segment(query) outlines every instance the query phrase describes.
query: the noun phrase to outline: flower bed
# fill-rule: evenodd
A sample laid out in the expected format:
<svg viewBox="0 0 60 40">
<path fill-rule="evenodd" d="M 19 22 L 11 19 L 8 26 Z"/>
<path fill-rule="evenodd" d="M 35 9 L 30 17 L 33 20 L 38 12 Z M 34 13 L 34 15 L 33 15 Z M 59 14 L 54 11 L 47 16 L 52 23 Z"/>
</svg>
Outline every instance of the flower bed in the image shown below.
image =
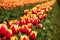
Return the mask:
<svg viewBox="0 0 60 40">
<path fill-rule="evenodd" d="M 48 28 L 48 26 L 50 26 L 51 25 L 50 22 L 46 19 L 46 13 L 49 12 L 49 10 L 52 9 L 50 8 L 51 6 L 47 6 L 45 5 L 44 7 L 43 5 L 38 5 L 29 10 L 27 9 L 27 10 L 24 10 L 24 13 L 25 15 L 22 16 L 22 17 L 19 18 L 19 20 L 11 20 L 12 21 L 6 22 L 6 21 L 2 22 L 2 24 L 0 25 L 1 34 L 0 35 L 1 37 L 4 37 L 2 38 L 3 40 L 6 39 L 6 40 L 9 40 L 10 39 L 10 40 L 18 40 L 18 39 L 21 39 L 21 40 L 28 40 L 31 39 L 31 40 L 37 39 L 37 40 L 44 40 L 43 38 L 45 38 L 45 40 L 48 40 L 46 39 L 47 38 L 47 35 L 46 34 L 48 33 L 48 31 L 45 31 L 49 29 L 49 30 L 52 30 L 50 28 Z M 47 28 L 46 25 L 47 25 Z M 38 10 L 38 9 L 40 9 Z M 44 22 L 46 22 L 44 23 Z M 39 23 L 41 23 L 39 24 Z M 42 24 L 44 24 L 42 25 Z M 35 25 L 33 26 L 33 25 Z M 8 33 L 6 34 L 6 33 Z M 16 37 L 16 36 L 18 36 Z M 19 37 L 19 36 L 21 36 Z M 29 37 L 31 37 L 29 38 Z M 45 19 L 46 19 L 46 20 Z M 47 24 L 48 24 L 48 25 Z M 45 27 L 44 27 L 45 26 Z M 4 30 L 5 30 L 5 31 Z M 3 34 L 2 34 L 3 33 Z M 5 33 L 5 34 L 4 33 Z M 2 34 L 2 35 L 1 35 Z M 41 36 L 41 37 L 40 37 Z"/>
<path fill-rule="evenodd" d="M 26 5 L 33 4 L 40 2 L 43 2 L 45 0 L 32 0 L 34 1 L 30 0 L 2 0 L 4 1 L 1 0 L 0 3 L 0 7 L 4 9 L 7 9 L 13 7 L 14 8 L 18 6 L 22 6 Z"/>
</svg>

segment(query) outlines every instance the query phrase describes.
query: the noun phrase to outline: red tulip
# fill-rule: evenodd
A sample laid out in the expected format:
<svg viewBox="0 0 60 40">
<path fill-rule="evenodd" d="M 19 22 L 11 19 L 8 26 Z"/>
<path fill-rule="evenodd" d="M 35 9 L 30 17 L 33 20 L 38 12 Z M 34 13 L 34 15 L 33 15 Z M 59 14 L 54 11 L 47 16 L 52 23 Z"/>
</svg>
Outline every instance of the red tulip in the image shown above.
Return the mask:
<svg viewBox="0 0 60 40">
<path fill-rule="evenodd" d="M 32 39 L 36 39 L 37 35 L 37 32 L 36 31 L 32 31 L 30 35 L 31 40 Z"/>
<path fill-rule="evenodd" d="M 42 24 L 38 24 L 38 28 L 41 29 L 42 28 Z"/>
<path fill-rule="evenodd" d="M 32 18 L 28 18 L 28 23 L 32 23 Z"/>
<path fill-rule="evenodd" d="M 26 10 L 24 10 L 24 14 L 26 14 L 30 11 L 28 9 Z"/>
<path fill-rule="evenodd" d="M 22 28 L 21 32 L 26 33 L 27 33 L 27 29 L 28 29 L 27 25 L 23 25 Z"/>
<path fill-rule="evenodd" d="M 33 19 L 33 22 L 31 22 L 35 25 L 39 23 L 39 19 L 37 18 L 38 19 Z"/>
<path fill-rule="evenodd" d="M 7 32 L 6 36 L 8 37 L 6 38 L 9 38 L 13 36 L 13 34 L 11 29 L 8 29 Z"/>
<path fill-rule="evenodd" d="M 27 33 L 25 33 L 29 35 L 32 31 L 32 29 L 27 29 Z"/>
<path fill-rule="evenodd" d="M 23 20 L 23 17 L 20 17 L 20 20 Z"/>
<path fill-rule="evenodd" d="M 37 13 L 37 8 L 35 7 L 31 9 L 32 13 L 35 14 Z"/>
<path fill-rule="evenodd" d="M 19 25 L 19 21 L 17 20 L 11 20 L 9 23 L 10 26 L 14 24 L 17 25 Z"/>
<path fill-rule="evenodd" d="M 7 25 L 3 24 L 0 24 L 0 37 L 2 37 L 6 36 L 7 29 Z"/>
<path fill-rule="evenodd" d="M 27 23 L 28 22 L 24 19 L 20 20 L 20 22 L 21 25 L 26 25 Z"/>
<path fill-rule="evenodd" d="M 46 14 L 47 10 L 46 12 L 46 7 L 44 7 L 40 10 L 44 10 Z"/>
<path fill-rule="evenodd" d="M 43 12 L 39 12 L 38 11 L 37 16 L 42 15 L 43 15 Z"/>
<path fill-rule="evenodd" d="M 41 16 L 45 19 L 46 19 L 46 13 Z"/>
<path fill-rule="evenodd" d="M 21 32 L 22 28 L 20 27 L 18 27 L 18 33 Z"/>
<path fill-rule="evenodd" d="M 17 34 L 18 32 L 18 25 L 13 25 L 12 24 L 11 29 L 13 33 L 13 34 Z"/>
<path fill-rule="evenodd" d="M 32 29 L 33 25 L 32 23 L 29 23 L 27 24 L 28 28 Z"/>
<path fill-rule="evenodd" d="M 42 10 L 39 8 L 38 7 L 37 12 L 40 12 Z"/>
<path fill-rule="evenodd" d="M 21 35 L 21 36 L 20 40 L 29 40 L 29 37 L 25 35 Z"/>
<path fill-rule="evenodd" d="M 12 22 L 16 25 L 19 25 L 19 21 L 18 20 L 14 20 L 14 22 Z"/>
</svg>

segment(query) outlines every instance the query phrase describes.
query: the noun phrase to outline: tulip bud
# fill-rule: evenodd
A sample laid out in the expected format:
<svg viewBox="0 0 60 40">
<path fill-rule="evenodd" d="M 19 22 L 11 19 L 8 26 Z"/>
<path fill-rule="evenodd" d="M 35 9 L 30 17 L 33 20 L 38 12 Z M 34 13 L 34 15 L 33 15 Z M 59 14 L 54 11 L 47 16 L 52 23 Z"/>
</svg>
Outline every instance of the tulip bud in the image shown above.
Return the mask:
<svg viewBox="0 0 60 40">
<path fill-rule="evenodd" d="M 37 35 L 37 32 L 36 31 L 32 31 L 30 35 L 31 40 L 32 39 L 36 39 Z"/>
<path fill-rule="evenodd" d="M 28 23 L 32 23 L 32 18 L 28 18 Z"/>
<path fill-rule="evenodd" d="M 29 40 L 29 37 L 25 35 L 21 35 L 21 36 L 20 40 Z"/>
<path fill-rule="evenodd" d="M 38 28 L 41 29 L 42 28 L 42 24 L 38 24 Z"/>
<path fill-rule="evenodd" d="M 42 10 L 44 10 L 46 13 L 46 7 L 42 7 L 41 11 Z"/>
</svg>

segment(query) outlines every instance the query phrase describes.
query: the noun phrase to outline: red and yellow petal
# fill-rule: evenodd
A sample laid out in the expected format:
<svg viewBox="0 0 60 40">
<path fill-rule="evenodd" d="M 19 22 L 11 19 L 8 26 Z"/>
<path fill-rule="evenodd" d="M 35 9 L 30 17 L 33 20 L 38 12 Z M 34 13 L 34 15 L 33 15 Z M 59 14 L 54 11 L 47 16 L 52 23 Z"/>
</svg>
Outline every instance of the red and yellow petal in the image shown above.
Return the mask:
<svg viewBox="0 0 60 40">
<path fill-rule="evenodd" d="M 11 39 L 9 40 L 17 40 L 19 39 L 15 36 L 13 36 L 9 38 Z"/>
<path fill-rule="evenodd" d="M 17 34 L 18 32 L 18 25 L 13 25 L 9 28 L 12 30 L 13 34 Z"/>
<path fill-rule="evenodd" d="M 13 33 L 11 29 L 8 29 L 7 32 L 6 37 L 9 38 L 13 36 Z"/>
</svg>

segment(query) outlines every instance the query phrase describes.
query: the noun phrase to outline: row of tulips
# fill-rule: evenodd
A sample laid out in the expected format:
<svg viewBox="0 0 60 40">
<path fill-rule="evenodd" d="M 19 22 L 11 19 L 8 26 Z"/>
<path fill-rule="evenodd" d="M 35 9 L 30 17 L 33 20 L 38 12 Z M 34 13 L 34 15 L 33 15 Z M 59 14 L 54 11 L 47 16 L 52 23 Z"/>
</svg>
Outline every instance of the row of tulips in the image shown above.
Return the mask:
<svg viewBox="0 0 60 40">
<path fill-rule="evenodd" d="M 34 1 L 30 0 L 5 0 L 3 1 L 1 0 L 0 4 L 0 8 L 7 9 L 14 7 L 12 8 L 14 8 L 18 6 L 22 6 L 30 4 L 34 4 L 40 2 L 47 1 L 47 3 L 45 4 L 49 5 L 53 5 L 54 4 L 56 0 L 51 0 L 49 3 L 48 0 L 32 0 Z"/>
<path fill-rule="evenodd" d="M 33 31 L 33 25 L 37 25 L 37 26 L 40 30 L 42 28 L 42 24 L 40 24 L 41 20 L 46 19 L 47 15 L 46 16 L 47 12 L 50 12 L 48 11 L 52 9 L 51 6 L 52 5 L 40 4 L 42 5 L 37 5 L 31 9 L 30 10 L 26 9 L 28 10 L 24 10 L 24 14 L 26 14 L 24 16 L 20 17 L 19 21 L 17 20 L 12 20 L 7 23 L 6 21 L 2 22 L 2 24 L 0 24 L 0 38 L 1 36 L 0 40 L 2 37 L 2 40 L 18 40 L 18 38 L 14 35 L 18 35 L 16 34 L 21 33 L 22 34 L 23 33 L 27 34 L 27 35 L 20 35 L 20 40 L 31 40 L 35 40 L 37 36 L 37 31 Z M 26 36 L 28 35 L 29 35 L 30 36 Z M 30 38 L 31 39 L 29 39 L 29 38 Z"/>
<path fill-rule="evenodd" d="M 2 0 L 4 1 L 1 0 L 0 5 L 1 8 L 7 9 L 13 7 L 14 8 L 18 6 L 22 6 L 30 4 L 34 4 L 39 2 L 43 2 L 45 0 L 32 0 L 34 1 L 30 0 Z"/>
</svg>

